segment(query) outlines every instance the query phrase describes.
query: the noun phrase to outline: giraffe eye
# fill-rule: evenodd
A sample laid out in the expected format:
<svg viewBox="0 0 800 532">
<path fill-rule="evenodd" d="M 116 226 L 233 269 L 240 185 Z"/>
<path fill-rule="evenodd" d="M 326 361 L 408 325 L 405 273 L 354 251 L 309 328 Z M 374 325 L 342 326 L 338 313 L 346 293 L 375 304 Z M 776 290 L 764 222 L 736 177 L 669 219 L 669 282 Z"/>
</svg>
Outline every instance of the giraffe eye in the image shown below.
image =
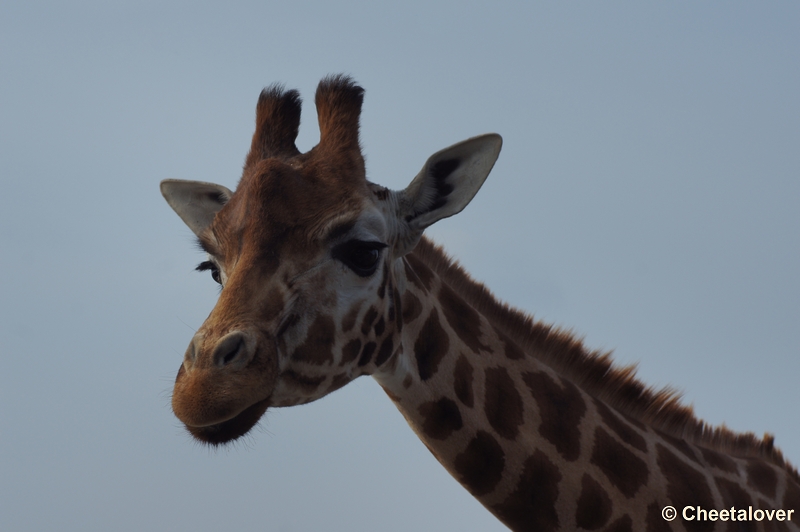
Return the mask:
<svg viewBox="0 0 800 532">
<path fill-rule="evenodd" d="M 387 246 L 379 242 L 369 242 L 357 240 L 351 240 L 337 246 L 333 249 L 333 256 L 344 264 L 360 277 L 369 277 L 376 271 L 381 255 L 381 250 Z"/>
<path fill-rule="evenodd" d="M 196 266 L 196 271 L 201 271 L 210 270 L 211 272 L 212 279 L 216 282 L 221 285 L 221 277 L 220 270 L 214 262 L 210 261 L 205 261 Z"/>
</svg>

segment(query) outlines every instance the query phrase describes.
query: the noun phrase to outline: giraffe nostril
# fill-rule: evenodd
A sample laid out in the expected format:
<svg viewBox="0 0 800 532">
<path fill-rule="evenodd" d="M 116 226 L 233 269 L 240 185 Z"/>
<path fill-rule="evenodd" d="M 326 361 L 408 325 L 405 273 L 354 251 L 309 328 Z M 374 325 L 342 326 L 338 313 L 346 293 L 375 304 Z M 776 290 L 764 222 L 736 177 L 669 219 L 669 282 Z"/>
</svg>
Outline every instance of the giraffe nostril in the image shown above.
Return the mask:
<svg viewBox="0 0 800 532">
<path fill-rule="evenodd" d="M 184 356 L 184 360 L 183 367 L 187 370 L 191 369 L 196 362 L 198 345 L 201 339 L 196 334 L 192 339 L 188 347 Z"/>
<path fill-rule="evenodd" d="M 251 359 L 251 351 L 248 347 L 246 340 L 245 334 L 239 331 L 235 331 L 227 335 L 219 342 L 215 348 L 213 358 L 215 365 L 219 367 L 224 367 L 232 365 L 243 367 Z"/>
<path fill-rule="evenodd" d="M 226 365 L 232 361 L 238 353 L 241 347 L 241 342 L 236 348 L 235 350 L 230 352 L 226 354 L 223 360 L 223 364 Z"/>
</svg>

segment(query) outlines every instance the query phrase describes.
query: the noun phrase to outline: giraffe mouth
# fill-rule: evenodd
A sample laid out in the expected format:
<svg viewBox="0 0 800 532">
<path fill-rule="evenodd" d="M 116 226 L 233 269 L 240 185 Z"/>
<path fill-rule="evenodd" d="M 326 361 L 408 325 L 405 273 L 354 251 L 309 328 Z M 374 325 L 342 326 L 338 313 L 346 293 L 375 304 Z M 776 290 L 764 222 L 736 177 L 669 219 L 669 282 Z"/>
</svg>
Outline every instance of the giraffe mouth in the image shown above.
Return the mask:
<svg viewBox="0 0 800 532">
<path fill-rule="evenodd" d="M 269 407 L 269 397 L 256 403 L 248 407 L 232 418 L 216 424 L 202 427 L 196 427 L 185 425 L 187 429 L 194 438 L 204 443 L 214 446 L 225 444 L 234 440 L 244 435 L 252 429 Z"/>
</svg>

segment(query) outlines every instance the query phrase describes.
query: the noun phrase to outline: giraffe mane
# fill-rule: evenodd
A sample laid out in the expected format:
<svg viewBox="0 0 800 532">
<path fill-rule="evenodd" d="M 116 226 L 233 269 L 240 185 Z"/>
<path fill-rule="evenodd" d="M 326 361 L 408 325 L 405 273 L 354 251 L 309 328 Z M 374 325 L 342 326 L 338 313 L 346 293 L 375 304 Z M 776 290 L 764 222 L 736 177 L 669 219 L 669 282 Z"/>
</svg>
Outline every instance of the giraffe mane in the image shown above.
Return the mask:
<svg viewBox="0 0 800 532">
<path fill-rule="evenodd" d="M 684 405 L 678 391 L 672 388 L 656 389 L 643 383 L 636 375 L 635 365 L 619 366 L 613 363 L 610 352 L 593 351 L 586 348 L 581 340 L 569 331 L 533 320 L 532 316 L 498 300 L 482 283 L 476 281 L 438 245 L 423 237 L 412 253 L 458 293 L 494 326 L 505 334 L 527 354 L 540 360 L 593 396 L 626 415 L 665 433 L 697 445 L 743 458 L 755 457 L 765 459 L 789 472 L 795 480 L 800 481 L 797 471 L 774 445 L 774 436 L 769 433 L 758 439 L 752 432 L 737 433 L 724 426 L 714 427 L 696 417 L 691 406 Z"/>
</svg>

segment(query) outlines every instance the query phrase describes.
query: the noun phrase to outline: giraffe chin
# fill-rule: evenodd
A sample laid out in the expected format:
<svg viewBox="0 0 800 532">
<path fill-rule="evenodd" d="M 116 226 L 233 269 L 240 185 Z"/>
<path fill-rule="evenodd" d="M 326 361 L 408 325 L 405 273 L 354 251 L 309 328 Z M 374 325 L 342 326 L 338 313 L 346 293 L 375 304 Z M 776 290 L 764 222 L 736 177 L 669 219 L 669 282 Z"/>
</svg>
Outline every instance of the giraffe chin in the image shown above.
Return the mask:
<svg viewBox="0 0 800 532">
<path fill-rule="evenodd" d="M 232 418 L 217 424 L 201 427 L 193 427 L 185 424 L 187 429 L 194 438 L 203 443 L 214 446 L 222 445 L 233 441 L 244 435 L 252 429 L 266 411 L 270 404 L 269 397 L 248 407 Z"/>
</svg>

